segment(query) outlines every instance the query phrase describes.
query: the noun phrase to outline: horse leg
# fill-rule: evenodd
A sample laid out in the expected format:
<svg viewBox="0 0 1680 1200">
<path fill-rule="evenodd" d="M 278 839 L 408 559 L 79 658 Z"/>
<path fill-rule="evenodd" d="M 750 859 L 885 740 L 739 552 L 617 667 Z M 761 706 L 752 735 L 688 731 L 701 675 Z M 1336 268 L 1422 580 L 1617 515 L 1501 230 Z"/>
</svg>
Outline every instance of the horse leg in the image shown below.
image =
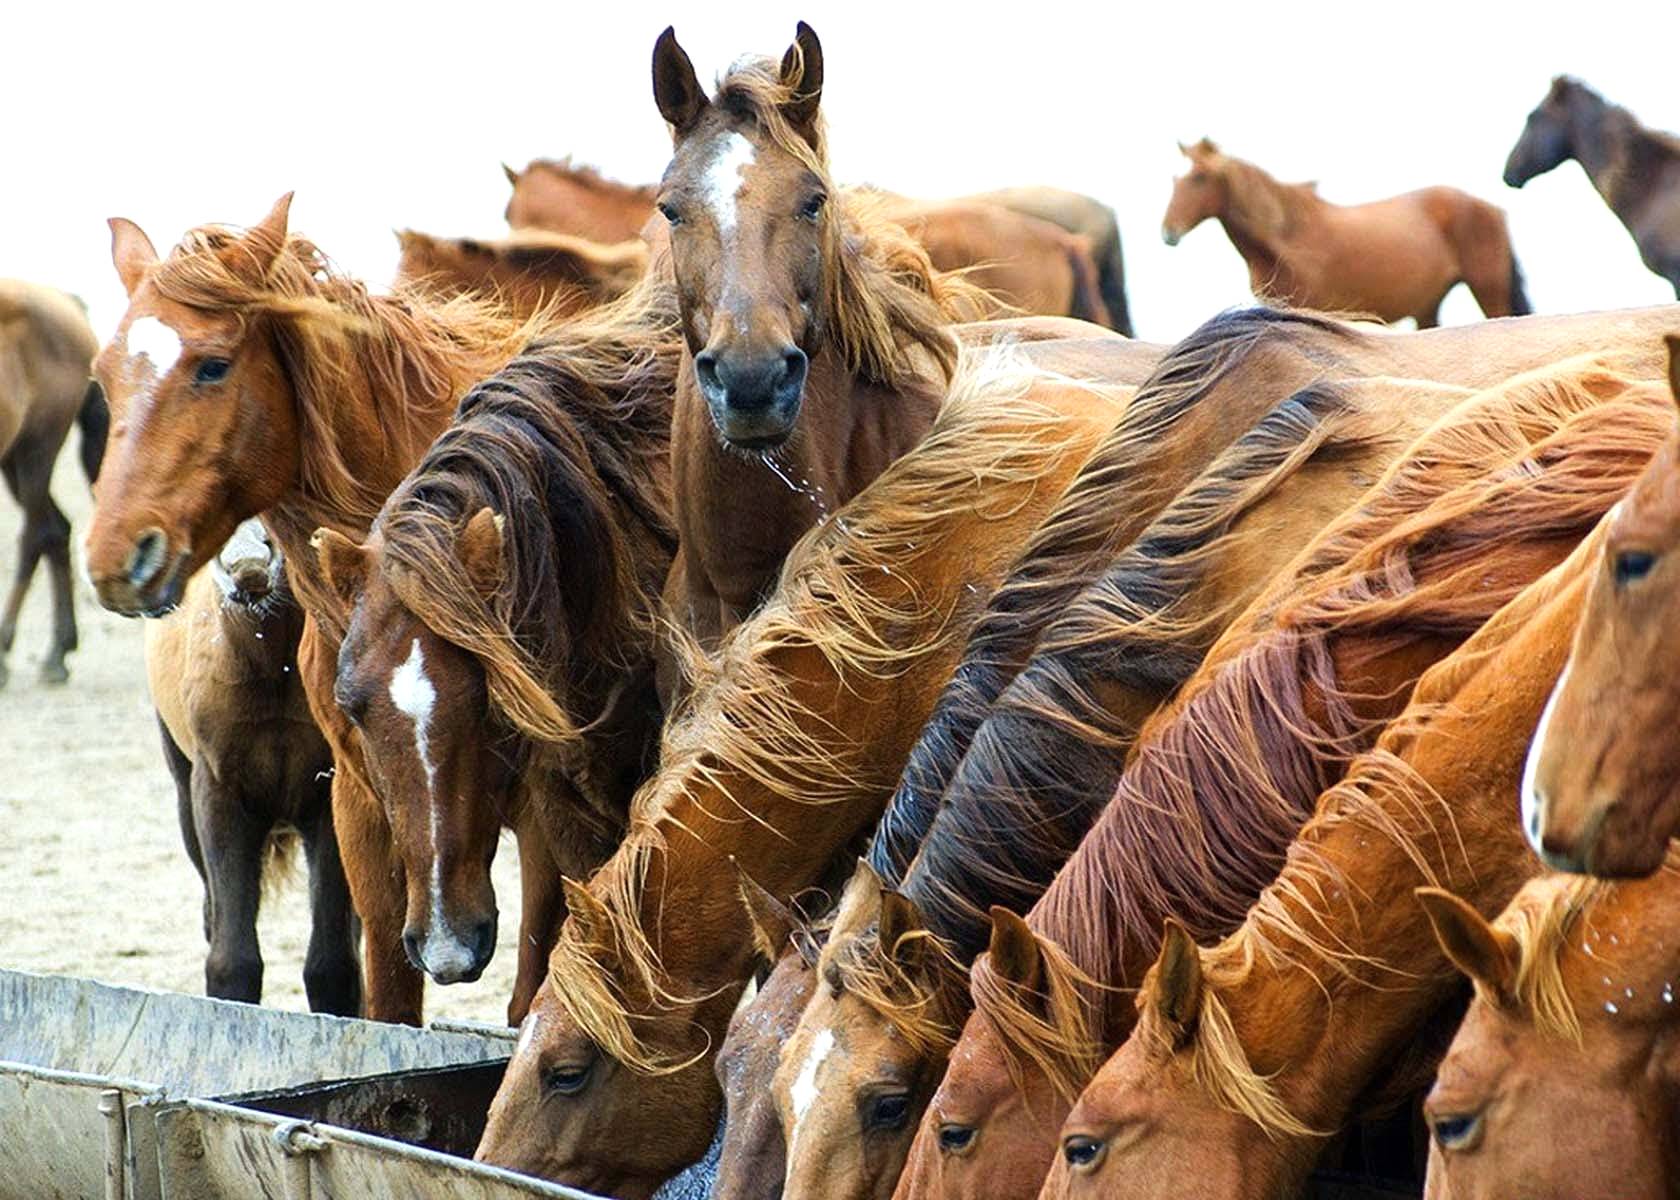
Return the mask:
<svg viewBox="0 0 1680 1200">
<path fill-rule="evenodd" d="M 1416 315 L 1415 319 L 1418 329 L 1431 329 L 1439 326 L 1439 301 L 1433 307 Z"/>
<path fill-rule="evenodd" d="M 303 832 L 309 868 L 311 909 L 311 933 L 302 974 L 311 1011 L 346 1016 L 358 1016 L 361 1009 L 361 979 L 356 954 L 357 925 L 333 824 L 328 789 L 324 788 L 314 819 L 306 823 Z"/>
<path fill-rule="evenodd" d="M 207 995 L 258 1004 L 262 993 L 263 965 L 256 929 L 266 845 L 272 826 L 269 820 L 251 815 L 237 792 L 217 781 L 201 758 L 195 761 L 192 776 L 192 803 L 198 839 L 204 855 L 210 899 L 210 946 L 205 966 Z"/>
<path fill-rule="evenodd" d="M 548 840 L 536 827 L 537 822 L 526 819 L 518 833 L 522 901 L 515 986 L 508 1008 L 508 1024 L 515 1027 L 523 1021 L 531 1003 L 545 976 L 549 953 L 566 912 L 561 874 Z"/>
<path fill-rule="evenodd" d="M 202 909 L 203 932 L 206 942 L 210 940 L 210 901 L 207 878 L 202 851 L 195 823 L 192 795 L 192 762 L 180 749 L 160 716 L 157 722 L 167 768 L 175 784 L 177 795 L 177 813 L 183 844 L 187 854 L 205 887 Z"/>
<path fill-rule="evenodd" d="M 13 587 L 0 614 L 0 686 L 4 686 L 9 676 L 4 660 L 14 644 L 18 618 L 39 556 L 30 552 L 33 544 L 32 514 L 21 490 L 16 455 L 8 455 L 0 464 L 0 474 L 4 479 L 8 489 L 23 509 L 23 524 L 19 537 L 19 555 Z"/>
<path fill-rule="evenodd" d="M 43 550 L 47 559 L 54 606 L 54 641 L 48 656 L 42 667 L 42 679 L 50 683 L 68 682 L 68 671 L 65 662 L 66 654 L 78 648 L 79 640 L 75 618 L 70 559 L 70 523 L 49 495 L 44 498 L 47 526 L 46 538 Z"/>
</svg>

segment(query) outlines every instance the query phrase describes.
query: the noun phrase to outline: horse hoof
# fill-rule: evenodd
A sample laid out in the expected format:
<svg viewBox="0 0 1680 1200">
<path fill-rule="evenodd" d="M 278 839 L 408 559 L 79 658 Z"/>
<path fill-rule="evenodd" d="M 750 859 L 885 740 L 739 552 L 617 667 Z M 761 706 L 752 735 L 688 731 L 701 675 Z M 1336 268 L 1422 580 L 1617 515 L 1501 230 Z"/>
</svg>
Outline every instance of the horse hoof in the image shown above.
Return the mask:
<svg viewBox="0 0 1680 1200">
<path fill-rule="evenodd" d="M 59 685 L 66 684 L 69 679 L 69 672 L 63 664 L 47 663 L 42 666 L 40 675 L 42 683 L 50 685 Z"/>
</svg>

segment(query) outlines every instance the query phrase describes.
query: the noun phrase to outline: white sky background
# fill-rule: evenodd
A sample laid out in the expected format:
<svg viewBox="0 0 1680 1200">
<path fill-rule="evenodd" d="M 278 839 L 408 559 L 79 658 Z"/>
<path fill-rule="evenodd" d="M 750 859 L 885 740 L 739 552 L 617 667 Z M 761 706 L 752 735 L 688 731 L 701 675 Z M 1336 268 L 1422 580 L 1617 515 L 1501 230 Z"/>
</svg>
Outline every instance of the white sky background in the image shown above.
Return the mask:
<svg viewBox="0 0 1680 1200">
<path fill-rule="evenodd" d="M 509 190 L 497 164 L 571 153 L 629 181 L 657 179 L 670 147 L 651 97 L 649 60 L 654 37 L 671 22 L 707 82 L 743 51 L 781 53 L 802 17 L 822 36 L 828 72 L 824 97 L 836 177 L 932 196 L 1028 182 L 1060 185 L 1099 196 L 1119 213 L 1138 334 L 1170 342 L 1222 307 L 1248 300 L 1246 268 L 1213 223 L 1168 250 L 1157 234 L 1183 141 L 1207 134 L 1286 180 L 1317 178 L 1327 199 L 1352 203 L 1439 182 L 1459 186 L 1505 206 L 1538 311 L 1627 306 L 1673 299 L 1573 163 L 1514 192 L 1499 181 L 1504 159 L 1554 72 L 1575 72 L 1658 127 L 1680 129 L 1675 62 L 1680 6 L 1669 2 L 1509 6 L 1412 0 L 1404 5 L 1250 3 L 941 5 L 805 2 L 688 5 L 467 2 L 453 5 L 324 3 L 17 3 L 0 14 L 0 273 L 54 283 L 86 298 L 101 337 L 110 334 L 123 307 L 103 219 L 120 214 L 139 221 L 162 252 L 191 224 L 256 222 L 282 191 L 297 190 L 291 221 L 348 271 L 382 284 L 395 268 L 394 227 L 494 237 Z M 1448 323 L 1474 319 L 1474 303 L 1461 287 L 1443 310 Z"/>
</svg>

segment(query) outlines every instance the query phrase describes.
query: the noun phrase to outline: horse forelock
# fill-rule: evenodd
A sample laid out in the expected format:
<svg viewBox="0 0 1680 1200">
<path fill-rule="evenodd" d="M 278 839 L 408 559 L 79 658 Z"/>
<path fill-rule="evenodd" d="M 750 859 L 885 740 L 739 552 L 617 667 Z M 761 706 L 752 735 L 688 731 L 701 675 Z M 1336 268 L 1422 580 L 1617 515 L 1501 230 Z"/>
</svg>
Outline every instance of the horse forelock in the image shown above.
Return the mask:
<svg viewBox="0 0 1680 1200">
<path fill-rule="evenodd" d="M 822 951 L 819 968 L 824 983 L 836 991 L 853 996 L 894 1029 L 917 1054 L 927 1057 L 946 1054 L 955 1042 L 965 1014 L 968 970 L 949 945 L 928 929 L 906 932 L 895 946 L 884 946 L 877 926 L 858 935 L 830 939 Z"/>
</svg>

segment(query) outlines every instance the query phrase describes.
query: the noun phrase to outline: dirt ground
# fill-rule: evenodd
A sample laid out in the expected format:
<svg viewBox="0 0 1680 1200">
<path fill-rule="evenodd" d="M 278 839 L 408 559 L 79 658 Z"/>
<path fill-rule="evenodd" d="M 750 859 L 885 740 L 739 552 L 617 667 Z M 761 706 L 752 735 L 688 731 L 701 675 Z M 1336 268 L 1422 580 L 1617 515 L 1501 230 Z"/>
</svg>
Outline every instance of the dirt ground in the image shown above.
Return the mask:
<svg viewBox="0 0 1680 1200">
<path fill-rule="evenodd" d="M 80 539 L 92 503 L 73 451 L 77 434 L 58 464 L 53 494 L 74 525 L 80 650 L 70 656 L 68 686 L 41 685 L 37 672 L 50 629 L 50 595 L 44 570 L 37 575 L 11 656 L 12 680 L 0 694 L 0 966 L 201 994 L 203 990 L 202 886 L 181 845 L 171 780 L 164 765 L 145 681 L 140 623 L 101 610 L 80 574 Z M 472 985 L 428 986 L 427 1015 L 500 1022 L 511 990 L 518 914 L 517 859 L 506 838 L 495 868 L 502 940 L 485 976 Z M 259 922 L 265 964 L 265 1003 L 304 1010 L 301 970 L 309 923 L 302 868 L 269 895 Z M 21 516 L 9 496 L 0 492 L 0 579 L 10 586 Z"/>
</svg>

